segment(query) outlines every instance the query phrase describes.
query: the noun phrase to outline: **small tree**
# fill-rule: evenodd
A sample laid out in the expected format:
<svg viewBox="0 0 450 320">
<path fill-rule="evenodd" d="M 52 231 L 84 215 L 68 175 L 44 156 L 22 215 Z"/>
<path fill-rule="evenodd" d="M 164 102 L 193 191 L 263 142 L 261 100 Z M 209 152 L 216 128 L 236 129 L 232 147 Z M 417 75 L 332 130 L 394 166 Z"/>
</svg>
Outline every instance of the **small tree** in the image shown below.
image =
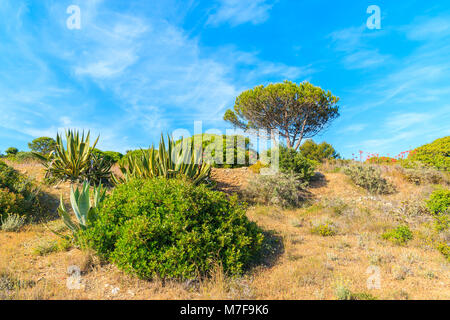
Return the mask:
<svg viewBox="0 0 450 320">
<path fill-rule="evenodd" d="M 325 142 L 318 144 L 312 140 L 308 138 L 300 147 L 300 151 L 302 155 L 309 159 L 319 161 L 319 162 L 325 159 L 336 159 L 340 157 L 340 156 L 333 147 L 332 145 Z"/>
<path fill-rule="evenodd" d="M 31 151 L 45 155 L 49 154 L 50 152 L 54 150 L 56 145 L 56 141 L 52 138 L 46 137 L 35 138 L 31 143 L 28 143 L 28 146 Z"/>
<path fill-rule="evenodd" d="M 9 147 L 11 148 L 8 148 L 5 152 L 7 156 L 12 156 L 17 154 L 19 150 L 18 149 L 14 147 Z"/>
<path fill-rule="evenodd" d="M 340 98 L 334 96 L 328 91 L 326 92 L 322 89 L 313 85 L 308 82 L 303 82 L 298 85 L 290 81 L 286 81 L 282 83 L 270 84 L 265 87 L 261 85 L 249 90 L 242 92 L 237 98 L 235 103 L 234 110 L 227 110 L 224 116 L 225 120 L 244 130 L 255 129 L 265 129 L 269 135 L 271 130 L 278 130 L 281 136 L 285 138 L 287 147 L 297 151 L 303 138 L 310 138 L 314 136 L 322 130 L 333 120 L 339 116 L 338 108 L 337 104 Z"/>
</svg>

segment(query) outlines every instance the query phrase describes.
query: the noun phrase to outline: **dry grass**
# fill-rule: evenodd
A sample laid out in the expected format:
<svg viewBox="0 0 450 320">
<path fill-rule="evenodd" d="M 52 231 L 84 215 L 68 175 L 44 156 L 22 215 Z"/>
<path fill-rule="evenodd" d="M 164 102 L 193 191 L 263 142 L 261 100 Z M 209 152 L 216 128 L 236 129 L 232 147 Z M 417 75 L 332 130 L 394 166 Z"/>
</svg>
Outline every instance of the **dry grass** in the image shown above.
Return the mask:
<svg viewBox="0 0 450 320">
<path fill-rule="evenodd" d="M 422 215 L 409 214 L 415 210 L 402 207 L 406 201 L 413 202 L 423 200 L 433 189 L 429 186 L 419 186 L 408 184 L 395 171 L 387 171 L 384 175 L 395 184 L 399 192 L 391 195 L 372 197 L 360 188 L 353 185 L 346 176 L 340 173 L 325 173 L 325 180 L 314 184 L 310 190 L 314 197 L 310 205 L 296 210 L 283 210 L 262 206 L 249 209 L 248 216 L 269 234 L 268 258 L 255 266 L 241 278 L 230 278 L 224 275 L 219 265 L 209 279 L 186 282 L 160 281 L 144 281 L 125 275 L 114 266 L 100 261 L 91 253 L 73 249 L 66 251 L 57 250 L 44 255 L 35 255 L 32 250 L 43 241 L 58 241 L 57 237 L 41 224 L 25 226 L 19 233 L 0 232 L 0 299 L 337 299 L 337 286 L 344 286 L 354 293 L 367 293 L 380 299 L 450 299 L 450 264 L 429 244 L 428 237 L 430 230 L 428 219 Z M 415 237 L 405 246 L 397 246 L 380 238 L 383 232 L 401 223 L 408 223 Z M 319 221 L 332 221 L 337 229 L 337 235 L 328 237 L 311 234 L 311 225 Z M 72 265 L 78 266 L 81 273 L 80 289 L 67 289 L 68 269 Z M 380 271 L 380 289 L 367 289 L 368 266 L 377 266 Z M 42 169 L 35 164 L 12 165 L 38 180 L 42 179 Z M 56 188 L 44 186 L 45 191 L 56 197 L 61 192 L 68 196 L 68 185 L 61 185 Z M 58 221 L 51 223 L 52 228 L 63 228 Z"/>
</svg>

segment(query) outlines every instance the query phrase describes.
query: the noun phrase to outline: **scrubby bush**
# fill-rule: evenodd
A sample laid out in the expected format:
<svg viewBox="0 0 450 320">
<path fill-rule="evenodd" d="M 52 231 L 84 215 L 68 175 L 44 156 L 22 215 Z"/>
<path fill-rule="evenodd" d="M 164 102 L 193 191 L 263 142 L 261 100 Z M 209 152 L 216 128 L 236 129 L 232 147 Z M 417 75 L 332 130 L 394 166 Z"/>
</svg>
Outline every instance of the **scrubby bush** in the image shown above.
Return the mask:
<svg viewBox="0 0 450 320">
<path fill-rule="evenodd" d="M 1 229 L 4 231 L 11 232 L 15 232 L 19 230 L 23 226 L 25 222 L 25 218 L 16 214 L 14 214 L 8 213 L 5 219 L 4 220 L 0 214 L 0 219 Z"/>
<path fill-rule="evenodd" d="M 312 223 L 311 229 L 311 233 L 325 237 L 329 236 L 333 236 L 337 234 L 337 229 L 335 225 L 331 222 L 327 221 L 323 222 Z"/>
<path fill-rule="evenodd" d="M 256 203 L 278 206 L 286 208 L 298 207 L 304 199 L 302 195 L 304 189 L 307 185 L 307 183 L 294 174 L 287 174 L 281 173 L 274 175 L 259 175 L 250 180 L 244 191 L 244 195 L 248 201 Z"/>
<path fill-rule="evenodd" d="M 199 135 L 194 135 L 186 140 L 190 142 L 194 141 L 195 147 L 202 147 L 203 155 L 203 160 L 208 163 L 217 168 L 236 168 L 246 166 L 250 166 L 251 164 L 256 162 L 257 156 L 257 152 L 253 149 L 249 138 L 241 135 L 225 135 L 207 134 L 206 133 Z M 177 143 L 180 143 L 180 139 Z"/>
<path fill-rule="evenodd" d="M 39 153 L 43 155 L 47 155 L 54 150 L 56 146 L 56 142 L 53 138 L 47 137 L 41 137 L 34 139 L 32 142 L 28 143 L 28 146 L 31 151 Z"/>
<path fill-rule="evenodd" d="M 259 160 L 254 164 L 249 167 L 249 168 L 253 173 L 258 174 L 261 172 L 261 169 L 270 167 L 270 165 L 264 163 Z"/>
<path fill-rule="evenodd" d="M 119 153 L 121 152 L 109 151 L 102 151 L 98 149 L 94 149 L 93 152 L 93 154 L 97 155 L 98 158 L 102 158 L 106 161 L 113 163 L 117 163 L 118 162 L 123 158 L 123 154 Z"/>
<path fill-rule="evenodd" d="M 430 196 L 426 203 L 429 210 L 434 214 L 439 214 L 448 212 L 450 207 L 450 190 L 448 189 L 441 188 L 436 190 L 430 195 Z"/>
<path fill-rule="evenodd" d="M 29 217 L 38 212 L 38 191 L 30 180 L 16 170 L 10 167 L 3 162 L 0 161 L 0 217 L 5 220 L 7 215 L 12 214 L 25 215 Z"/>
<path fill-rule="evenodd" d="M 438 251 L 450 262 L 450 246 L 449 244 L 444 242 L 439 242 L 441 243 L 438 243 L 436 247 L 437 247 Z"/>
<path fill-rule="evenodd" d="M 100 207 L 97 219 L 90 228 L 80 232 L 80 238 L 88 246 L 94 249 L 102 257 L 110 260 L 127 273 L 135 274 L 142 278 L 149 279 L 156 277 L 165 278 L 191 278 L 208 273 L 218 262 L 228 274 L 240 274 L 259 250 L 264 236 L 255 224 L 247 219 L 244 208 L 240 205 L 235 197 L 228 199 L 225 194 L 208 189 L 205 185 L 196 186 L 186 181 L 175 179 L 152 178 L 152 179 L 134 179 L 118 186 Z"/>
<path fill-rule="evenodd" d="M 312 139 L 307 139 L 300 147 L 300 153 L 307 158 L 315 161 L 320 162 L 326 159 L 336 159 L 340 157 L 340 156 L 333 147 L 332 145 L 325 142 L 319 144 L 315 143 Z"/>
<path fill-rule="evenodd" d="M 378 194 L 389 194 L 394 192 L 395 190 L 394 186 L 381 176 L 381 174 L 379 170 L 372 166 L 358 164 L 354 164 L 349 166 L 344 169 L 344 173 L 349 176 L 354 183 L 359 186 L 367 190 L 371 193 Z"/>
<path fill-rule="evenodd" d="M 317 164 L 315 161 L 308 159 L 300 153 L 290 148 L 280 146 L 279 159 L 279 168 L 282 173 L 290 174 L 294 174 L 301 180 L 305 182 L 309 182 L 314 175 L 314 171 Z"/>
<path fill-rule="evenodd" d="M 384 233 L 383 232 L 382 238 L 384 239 L 400 245 L 405 244 L 414 237 L 411 231 L 408 226 L 399 226 L 396 228 L 388 231 Z"/>
<path fill-rule="evenodd" d="M 432 143 L 426 144 L 414 150 L 409 154 L 408 159 L 414 161 L 419 161 L 427 166 L 434 167 L 440 170 L 445 171 L 450 171 L 450 136 L 446 136 L 448 137 L 441 138 L 434 141 Z"/>
<path fill-rule="evenodd" d="M 20 151 L 17 148 L 13 147 L 9 147 L 9 148 L 5 150 L 5 152 L 7 156 L 15 155 Z"/>
<path fill-rule="evenodd" d="M 402 175 L 408 182 L 413 183 L 417 185 L 427 184 L 438 184 L 444 182 L 446 178 L 443 173 L 435 169 L 422 167 L 423 168 L 407 168 L 399 167 L 399 170 Z"/>
</svg>

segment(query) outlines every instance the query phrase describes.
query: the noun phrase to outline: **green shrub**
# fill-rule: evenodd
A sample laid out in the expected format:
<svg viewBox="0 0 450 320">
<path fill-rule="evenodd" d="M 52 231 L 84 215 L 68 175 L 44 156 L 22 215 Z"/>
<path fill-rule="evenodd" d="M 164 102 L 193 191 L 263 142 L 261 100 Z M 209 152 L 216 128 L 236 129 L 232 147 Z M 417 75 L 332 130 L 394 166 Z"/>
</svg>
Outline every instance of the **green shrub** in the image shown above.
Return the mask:
<svg viewBox="0 0 450 320">
<path fill-rule="evenodd" d="M 226 194 L 208 189 L 205 185 L 196 186 L 186 181 L 175 179 L 152 178 L 152 179 L 136 179 L 120 185 L 107 198 L 100 207 L 97 219 L 92 227 L 80 232 L 80 237 L 86 245 L 94 249 L 102 257 L 110 260 L 127 273 L 135 274 L 142 278 L 149 279 L 156 277 L 165 278 L 192 278 L 198 275 L 204 275 L 211 271 L 215 264 L 220 263 L 228 274 L 240 274 L 260 249 L 263 237 L 256 224 L 247 219 L 244 208 L 238 203 L 236 197 L 227 198 Z"/>
<path fill-rule="evenodd" d="M 241 135 L 221 135 L 203 133 L 205 134 L 195 135 L 187 139 L 189 141 L 193 141 L 196 143 L 201 143 L 202 149 L 204 156 L 204 161 L 211 164 L 214 167 L 236 168 L 250 165 L 256 161 L 257 156 L 257 152 L 253 149 L 249 138 Z M 220 154 L 216 154 L 217 149 L 222 154 L 222 158 L 220 158 Z M 233 159 L 229 159 L 228 155 L 231 155 Z M 177 143 L 181 141 L 180 139 Z"/>
<path fill-rule="evenodd" d="M 422 146 L 414 150 L 409 154 L 408 159 L 414 161 L 419 161 L 427 166 L 434 167 L 440 170 L 445 171 L 450 171 L 450 136 L 449 136 L 435 140 L 431 143 Z"/>
<path fill-rule="evenodd" d="M 446 259 L 450 262 L 450 245 L 444 242 L 441 242 L 437 244 L 437 248 L 440 253 L 443 254 Z"/>
<path fill-rule="evenodd" d="M 428 209 L 434 214 L 446 213 L 449 210 L 450 206 L 450 190 L 448 189 L 441 188 L 436 190 L 430 195 L 430 196 L 428 200 L 426 201 Z"/>
<path fill-rule="evenodd" d="M 399 226 L 396 228 L 388 231 L 383 234 L 382 237 L 384 239 L 400 245 L 405 244 L 414 237 L 411 231 L 408 226 Z"/>
<path fill-rule="evenodd" d="M 31 216 L 37 213 L 39 209 L 38 196 L 38 191 L 31 181 L 26 177 L 4 163 L 5 162 L 0 161 L 0 216 L 2 219 L 6 219 L 7 215 L 12 214 Z"/>
<path fill-rule="evenodd" d="M 280 146 L 279 159 L 279 168 L 282 173 L 291 174 L 295 174 L 300 181 L 309 182 L 314 175 L 315 167 L 318 165 L 315 161 L 308 159 L 300 153 L 292 149 Z"/>
<path fill-rule="evenodd" d="M 59 250 L 58 247 L 58 242 L 53 240 L 41 240 L 32 250 L 32 254 L 40 256 L 44 256 L 54 252 L 56 252 Z"/>
<path fill-rule="evenodd" d="M 325 142 L 319 144 L 315 143 L 312 139 L 307 139 L 300 147 L 300 153 L 305 157 L 309 159 L 314 161 L 321 162 L 325 159 L 336 159 L 340 157 L 340 156 L 333 147 L 333 146 Z"/>
<path fill-rule="evenodd" d="M 267 168 L 271 166 L 269 164 L 265 164 L 259 160 L 254 164 L 249 167 L 249 168 L 253 173 L 258 174 L 260 173 L 262 168 Z"/>
<path fill-rule="evenodd" d="M 289 208 L 298 207 L 304 199 L 302 193 L 307 184 L 297 176 L 292 174 L 285 174 L 281 173 L 274 175 L 259 175 L 254 177 L 253 179 L 249 181 L 244 191 L 244 195 L 248 201 L 262 204 L 279 206 L 285 208 Z"/>
<path fill-rule="evenodd" d="M 102 151 L 98 149 L 94 149 L 93 152 L 98 158 L 102 158 L 106 161 L 113 163 L 117 163 L 118 162 L 123 158 L 123 154 L 113 151 Z"/>
<path fill-rule="evenodd" d="M 359 186 L 367 190 L 371 193 L 378 194 L 389 194 L 395 192 L 394 186 L 381 176 L 381 174 L 379 170 L 372 166 L 366 165 L 354 164 L 349 166 L 344 169 L 344 173 L 349 176 L 354 183 Z"/>
<path fill-rule="evenodd" d="M 325 237 L 329 236 L 333 236 L 337 234 L 337 230 L 333 223 L 329 222 L 323 222 L 325 223 L 321 223 L 313 224 L 311 230 L 310 230 L 312 234 L 320 235 L 321 236 Z"/>
</svg>

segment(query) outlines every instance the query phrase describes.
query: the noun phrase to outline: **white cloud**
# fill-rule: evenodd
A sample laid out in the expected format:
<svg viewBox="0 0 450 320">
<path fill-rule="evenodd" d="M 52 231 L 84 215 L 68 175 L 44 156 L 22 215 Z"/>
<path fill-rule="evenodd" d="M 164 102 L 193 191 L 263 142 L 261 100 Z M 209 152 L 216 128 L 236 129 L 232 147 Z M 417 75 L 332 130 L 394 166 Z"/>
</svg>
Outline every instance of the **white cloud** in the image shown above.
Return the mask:
<svg viewBox="0 0 450 320">
<path fill-rule="evenodd" d="M 270 1 L 264 0 L 219 0 L 219 5 L 215 12 L 209 16 L 207 24 L 216 25 L 224 23 L 228 23 L 232 26 L 235 26 L 246 23 L 251 23 L 255 25 L 265 22 L 269 17 L 269 12 L 273 5 Z"/>
<path fill-rule="evenodd" d="M 377 48 L 371 48 L 368 43 L 370 39 L 378 37 L 384 34 L 381 30 L 375 33 L 368 33 L 365 25 L 358 27 L 352 27 L 336 31 L 330 34 L 329 37 L 332 41 L 335 50 L 344 54 L 342 61 L 344 65 L 347 69 L 365 69 L 381 65 L 390 60 L 390 56 L 385 54 L 381 54 Z"/>
</svg>

